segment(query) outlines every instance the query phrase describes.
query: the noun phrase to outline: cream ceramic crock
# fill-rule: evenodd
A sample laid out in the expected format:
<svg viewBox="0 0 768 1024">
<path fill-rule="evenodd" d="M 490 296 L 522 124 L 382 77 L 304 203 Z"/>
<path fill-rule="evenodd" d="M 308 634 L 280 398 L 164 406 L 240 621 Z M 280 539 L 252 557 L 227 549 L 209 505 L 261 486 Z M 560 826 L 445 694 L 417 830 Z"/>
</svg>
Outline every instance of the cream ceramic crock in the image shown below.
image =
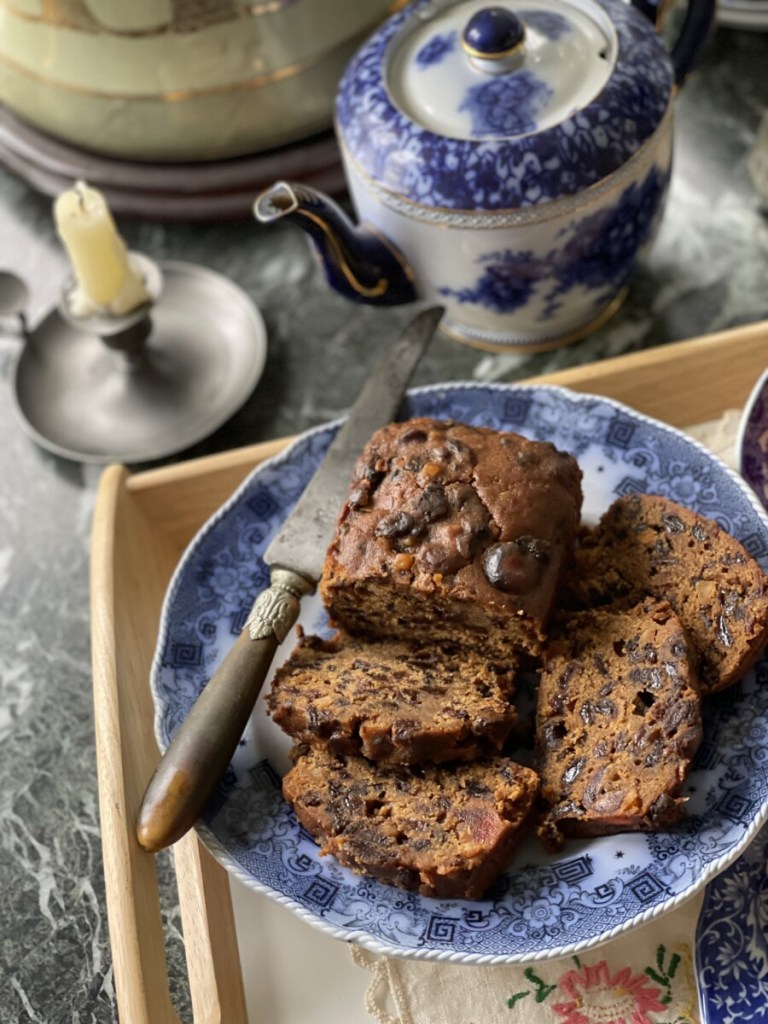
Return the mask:
<svg viewBox="0 0 768 1024">
<path fill-rule="evenodd" d="M 216 159 L 272 148 L 304 138 L 330 126 L 337 81 L 354 50 L 385 16 L 403 4 L 389 0 L 257 0 L 251 3 L 221 0 L 6 0 L 0 6 L 0 102 L 33 124 L 75 145 L 103 154 L 138 160 L 167 161 Z"/>
</svg>

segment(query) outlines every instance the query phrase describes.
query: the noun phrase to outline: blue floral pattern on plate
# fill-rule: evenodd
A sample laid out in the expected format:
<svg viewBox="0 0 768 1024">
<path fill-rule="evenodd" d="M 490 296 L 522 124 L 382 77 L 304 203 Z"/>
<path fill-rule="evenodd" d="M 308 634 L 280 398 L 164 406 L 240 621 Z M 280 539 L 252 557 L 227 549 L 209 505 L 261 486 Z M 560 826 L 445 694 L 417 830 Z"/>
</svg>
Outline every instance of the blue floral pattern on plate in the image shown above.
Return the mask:
<svg viewBox="0 0 768 1024">
<path fill-rule="evenodd" d="M 701 888 L 744 851 L 768 816 L 768 665 L 765 659 L 734 688 L 709 700 L 705 718 L 705 739 L 688 784 L 690 817 L 673 831 L 658 835 L 627 834 L 569 843 L 561 854 L 549 855 L 531 838 L 484 900 L 475 903 L 431 900 L 353 874 L 320 853 L 280 795 L 280 776 L 287 767 L 289 742 L 266 716 L 262 696 L 238 751 L 199 828 L 203 840 L 226 867 L 249 887 L 266 893 L 324 932 L 390 955 L 469 963 L 522 963 L 581 951 L 669 910 Z M 401 415 L 427 415 L 515 431 L 553 443 L 577 457 L 584 473 L 585 519 L 594 521 L 617 495 L 655 490 L 716 520 L 768 565 L 768 523 L 747 485 L 702 447 L 678 432 L 608 400 L 547 387 L 458 384 L 410 391 Z M 257 469 L 199 533 L 182 559 L 167 593 L 152 674 L 158 740 L 163 748 L 242 627 L 255 596 L 268 580 L 261 554 L 320 461 L 339 424 L 330 424 L 301 436 L 289 450 Z M 301 622 L 307 630 L 328 630 L 327 619 L 316 598 L 303 604 Z M 290 637 L 278 653 L 278 662 L 286 657 L 295 641 Z"/>
<path fill-rule="evenodd" d="M 698 921 L 696 943 L 696 965 L 703 1024 L 744 1024 L 768 1021 L 768 875 L 766 869 L 768 858 L 768 828 L 764 828 L 745 854 L 708 886 Z"/>
<path fill-rule="evenodd" d="M 364 174 L 384 188 L 417 203 L 454 210 L 502 210 L 542 204 L 584 190 L 623 166 L 656 131 L 671 100 L 673 83 L 672 65 L 659 35 L 639 11 L 620 0 L 595 0 L 613 21 L 618 40 L 618 58 L 606 84 L 593 101 L 558 124 L 535 134 L 469 141 L 437 135 L 411 120 L 393 102 L 386 83 L 387 52 L 413 17 L 417 19 L 422 8 L 427 11 L 432 0 L 421 0 L 390 18 L 355 55 L 341 79 L 336 102 L 337 124 L 346 150 Z"/>
</svg>

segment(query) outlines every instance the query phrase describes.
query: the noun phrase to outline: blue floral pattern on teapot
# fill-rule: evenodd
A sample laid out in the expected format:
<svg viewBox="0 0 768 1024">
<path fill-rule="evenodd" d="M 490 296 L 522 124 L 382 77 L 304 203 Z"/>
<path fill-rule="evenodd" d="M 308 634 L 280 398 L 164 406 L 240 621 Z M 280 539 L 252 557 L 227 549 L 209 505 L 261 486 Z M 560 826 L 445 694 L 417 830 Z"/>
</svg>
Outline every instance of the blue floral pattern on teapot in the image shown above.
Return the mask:
<svg viewBox="0 0 768 1024">
<path fill-rule="evenodd" d="M 653 135 L 669 103 L 673 85 L 673 71 L 663 44 L 637 9 L 617 0 L 594 0 L 611 18 L 617 38 L 618 58 L 601 92 L 588 104 L 554 126 L 541 131 L 498 138 L 481 142 L 438 135 L 406 115 L 392 100 L 382 68 L 399 31 L 431 0 L 420 0 L 395 16 L 358 52 L 342 78 L 337 99 L 337 124 L 350 158 L 366 176 L 388 190 L 416 203 L 463 210 L 499 210 L 544 203 L 584 190 L 621 167 Z M 425 63 L 438 63 L 456 44 L 438 32 L 420 52 Z M 545 20 L 545 31 L 556 36 L 565 30 L 558 20 Z M 471 96 L 464 99 L 472 107 Z"/>
<path fill-rule="evenodd" d="M 548 320 L 560 309 L 559 300 L 575 286 L 594 291 L 593 307 L 597 312 L 631 276 L 637 254 L 651 237 L 662 195 L 668 184 L 669 174 L 654 166 L 642 184 L 633 183 L 624 190 L 616 204 L 571 222 L 559 232 L 563 244 L 542 256 L 530 249 L 519 251 L 508 249 L 484 253 L 475 261 L 483 270 L 473 284 L 459 289 L 444 286 L 437 288 L 441 295 L 485 307 L 501 315 L 525 307 L 540 280 L 547 279 L 546 308 L 539 319 Z"/>
<path fill-rule="evenodd" d="M 538 110 L 551 95 L 552 90 L 531 72 L 522 70 L 518 75 L 482 82 L 468 91 L 459 109 L 471 112 L 473 136 L 480 138 L 502 134 L 517 134 L 536 131 L 538 126 L 537 117 Z"/>
</svg>

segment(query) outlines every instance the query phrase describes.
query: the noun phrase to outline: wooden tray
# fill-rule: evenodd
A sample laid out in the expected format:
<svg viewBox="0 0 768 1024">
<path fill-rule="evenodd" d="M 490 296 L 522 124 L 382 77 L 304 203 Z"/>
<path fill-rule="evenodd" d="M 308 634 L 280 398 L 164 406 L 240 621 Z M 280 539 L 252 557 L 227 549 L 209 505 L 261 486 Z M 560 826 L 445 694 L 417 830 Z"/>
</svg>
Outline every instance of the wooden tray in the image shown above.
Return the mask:
<svg viewBox="0 0 768 1024">
<path fill-rule="evenodd" d="M 144 790 L 159 758 L 153 730 L 154 711 L 148 681 L 163 597 L 176 563 L 195 532 L 258 463 L 282 450 L 285 438 L 134 475 L 121 466 L 109 466 L 101 477 L 93 524 L 91 572 L 92 648 L 97 765 L 106 892 L 117 1004 L 122 1024 L 162 1024 L 179 1021 L 170 994 L 154 858 L 138 847 L 133 827 Z M 660 420 L 683 427 L 718 418 L 728 408 L 742 407 L 768 360 L 768 321 L 531 379 L 527 383 L 548 383 L 612 397 Z M 174 855 L 194 1022 L 238 1024 L 248 1021 L 228 876 L 192 833 L 175 845 Z"/>
</svg>

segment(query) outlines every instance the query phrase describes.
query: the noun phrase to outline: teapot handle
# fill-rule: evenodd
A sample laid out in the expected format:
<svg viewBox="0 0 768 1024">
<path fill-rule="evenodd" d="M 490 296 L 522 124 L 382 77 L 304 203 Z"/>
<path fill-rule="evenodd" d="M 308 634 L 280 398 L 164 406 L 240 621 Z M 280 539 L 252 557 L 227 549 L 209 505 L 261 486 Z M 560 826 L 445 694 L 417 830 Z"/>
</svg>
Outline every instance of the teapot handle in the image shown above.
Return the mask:
<svg viewBox="0 0 768 1024">
<path fill-rule="evenodd" d="M 697 62 L 714 19 L 716 0 L 688 0 L 687 9 L 678 37 L 672 47 L 671 58 L 674 70 L 676 84 L 681 86 Z M 658 25 L 669 0 L 631 0 L 632 4 Z"/>
</svg>

